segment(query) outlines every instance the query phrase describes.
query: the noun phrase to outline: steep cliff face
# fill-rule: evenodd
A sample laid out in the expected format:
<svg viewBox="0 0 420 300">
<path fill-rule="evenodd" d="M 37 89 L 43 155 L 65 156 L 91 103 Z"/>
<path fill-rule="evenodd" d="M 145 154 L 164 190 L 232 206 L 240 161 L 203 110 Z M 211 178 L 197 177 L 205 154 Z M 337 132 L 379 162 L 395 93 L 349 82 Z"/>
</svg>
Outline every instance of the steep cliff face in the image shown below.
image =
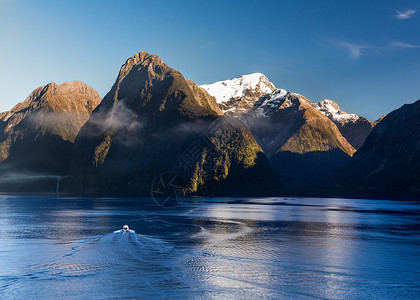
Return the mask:
<svg viewBox="0 0 420 300">
<path fill-rule="evenodd" d="M 82 82 L 74 81 L 59 85 L 52 83 L 34 90 L 26 100 L 18 104 L 11 110 L 0 115 L 0 169 L 7 169 L 15 172 L 28 171 L 42 173 L 63 173 L 67 172 L 71 156 L 72 145 L 80 129 L 88 119 L 94 108 L 100 103 L 101 99 L 96 91 Z"/>
<path fill-rule="evenodd" d="M 95 110 L 90 119 L 82 128 L 75 142 L 73 158 L 73 167 L 74 179 L 71 188 L 81 192 L 125 194 L 150 194 L 155 178 L 164 173 L 175 173 L 184 178 L 185 184 L 182 192 L 206 194 L 244 194 L 245 190 L 258 194 L 265 193 L 268 185 L 275 183 L 265 157 L 249 130 L 240 121 L 218 116 L 221 112 L 214 106 L 214 99 L 192 82 L 187 82 L 179 72 L 169 67 L 157 56 L 142 52 L 128 59 L 121 69 L 117 79 L 111 90 Z M 267 185 L 259 185 L 252 179 L 253 175 L 260 176 L 266 181 Z"/>
<path fill-rule="evenodd" d="M 356 151 L 341 134 L 337 127 L 330 119 L 313 107 L 311 102 L 305 96 L 279 89 L 272 93 L 262 97 L 256 102 L 253 109 L 242 117 L 245 121 L 268 157 L 274 173 L 287 185 L 292 188 L 301 188 L 322 178 L 327 176 L 346 162 L 351 156 Z"/>
<path fill-rule="evenodd" d="M 333 181 L 338 183 L 338 191 L 345 191 L 345 194 L 358 195 L 395 196 L 420 196 L 420 100 L 412 104 L 407 104 L 396 110 L 390 113 L 379 122 L 372 131 L 366 140 L 362 148 L 358 150 L 348 165 L 337 173 Z"/>
<path fill-rule="evenodd" d="M 218 105 L 216 101 L 216 98 L 210 95 L 206 90 L 199 86 L 191 80 L 187 80 L 187 82 L 189 86 L 194 94 L 196 99 L 202 107 L 213 110 L 214 111 L 219 115 L 223 115 L 223 112 Z"/>
</svg>

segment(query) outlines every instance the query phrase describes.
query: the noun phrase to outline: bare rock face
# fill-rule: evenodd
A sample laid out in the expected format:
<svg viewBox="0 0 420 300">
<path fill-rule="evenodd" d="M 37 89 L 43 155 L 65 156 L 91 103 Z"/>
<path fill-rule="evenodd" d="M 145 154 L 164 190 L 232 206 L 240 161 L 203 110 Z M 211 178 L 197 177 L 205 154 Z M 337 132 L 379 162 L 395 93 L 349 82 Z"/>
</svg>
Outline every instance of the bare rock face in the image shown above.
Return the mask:
<svg viewBox="0 0 420 300">
<path fill-rule="evenodd" d="M 375 124 L 370 122 L 369 120 L 356 114 L 350 114 L 345 112 L 341 110 L 337 103 L 331 100 L 326 99 L 313 104 L 313 107 L 317 109 L 330 119 L 337 126 L 341 133 L 350 143 L 355 149 L 359 149 L 363 144 L 367 137 L 370 133 Z"/>
<path fill-rule="evenodd" d="M 225 114 L 231 114 L 236 115 L 248 112 L 259 98 L 275 90 L 275 86 L 270 82 L 266 76 L 260 73 L 254 73 L 229 80 L 221 81 L 206 85 L 200 86 L 203 88 L 212 96 L 216 97 L 216 102 Z"/>
<path fill-rule="evenodd" d="M 0 168 L 10 168 L 16 171 L 56 172 L 61 173 L 66 171 L 71 153 L 71 147 L 80 129 L 89 118 L 91 113 L 102 100 L 94 89 L 79 81 L 74 81 L 61 84 L 50 83 L 33 91 L 26 100 L 18 104 L 10 111 L 0 114 Z"/>
</svg>

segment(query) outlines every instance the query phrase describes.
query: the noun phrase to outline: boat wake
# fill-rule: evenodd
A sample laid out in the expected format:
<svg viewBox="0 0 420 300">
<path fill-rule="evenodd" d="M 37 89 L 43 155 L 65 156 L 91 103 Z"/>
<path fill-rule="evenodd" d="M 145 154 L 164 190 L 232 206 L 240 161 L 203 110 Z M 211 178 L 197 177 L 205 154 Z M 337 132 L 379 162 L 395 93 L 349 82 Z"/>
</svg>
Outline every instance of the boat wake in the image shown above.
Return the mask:
<svg viewBox="0 0 420 300">
<path fill-rule="evenodd" d="M 168 253 L 170 253 L 172 247 L 164 241 L 157 239 L 137 234 L 133 231 L 129 232 L 118 232 L 106 234 L 102 236 L 98 236 L 83 240 L 74 242 L 68 245 L 69 251 L 63 255 L 54 258 L 52 262 L 41 265 L 31 265 L 32 270 L 31 274 L 41 273 L 45 275 L 65 277 L 82 276 L 91 276 L 103 272 L 111 273 L 128 272 L 138 273 L 141 268 L 158 268 L 160 262 L 156 258 Z"/>
</svg>

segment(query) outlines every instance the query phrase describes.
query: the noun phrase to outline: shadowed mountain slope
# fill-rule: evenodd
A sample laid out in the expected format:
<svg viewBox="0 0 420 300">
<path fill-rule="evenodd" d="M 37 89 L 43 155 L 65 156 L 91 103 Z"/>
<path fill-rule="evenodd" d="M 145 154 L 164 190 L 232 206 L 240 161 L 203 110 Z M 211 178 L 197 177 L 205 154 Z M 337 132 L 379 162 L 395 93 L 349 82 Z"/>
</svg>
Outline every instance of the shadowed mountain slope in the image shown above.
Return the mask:
<svg viewBox="0 0 420 300">
<path fill-rule="evenodd" d="M 405 105 L 398 109 L 390 113 L 379 122 L 372 131 L 366 140 L 362 148 L 358 150 L 348 165 L 339 172 L 330 181 L 338 183 L 336 188 L 348 195 L 408 196 L 415 196 L 420 197 L 420 99 L 414 103 Z"/>
</svg>

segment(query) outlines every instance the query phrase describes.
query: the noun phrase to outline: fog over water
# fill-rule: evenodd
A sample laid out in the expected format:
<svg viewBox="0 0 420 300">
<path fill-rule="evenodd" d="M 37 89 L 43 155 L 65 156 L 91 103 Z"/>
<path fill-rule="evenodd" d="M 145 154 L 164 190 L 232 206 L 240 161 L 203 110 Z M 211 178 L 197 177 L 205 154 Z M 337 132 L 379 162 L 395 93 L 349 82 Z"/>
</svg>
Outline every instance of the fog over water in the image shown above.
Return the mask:
<svg viewBox="0 0 420 300">
<path fill-rule="evenodd" d="M 396 202 L 381 200 L 302 198 L 187 198 L 179 205 L 164 209 L 148 198 L 92 198 L 1 195 L 0 200 L 0 298 L 69 298 L 76 299 L 137 298 L 194 298 L 227 299 L 238 298 L 297 299 L 373 299 L 418 298 L 420 290 L 420 202 Z M 114 232 L 127 223 L 134 232 Z"/>
</svg>

